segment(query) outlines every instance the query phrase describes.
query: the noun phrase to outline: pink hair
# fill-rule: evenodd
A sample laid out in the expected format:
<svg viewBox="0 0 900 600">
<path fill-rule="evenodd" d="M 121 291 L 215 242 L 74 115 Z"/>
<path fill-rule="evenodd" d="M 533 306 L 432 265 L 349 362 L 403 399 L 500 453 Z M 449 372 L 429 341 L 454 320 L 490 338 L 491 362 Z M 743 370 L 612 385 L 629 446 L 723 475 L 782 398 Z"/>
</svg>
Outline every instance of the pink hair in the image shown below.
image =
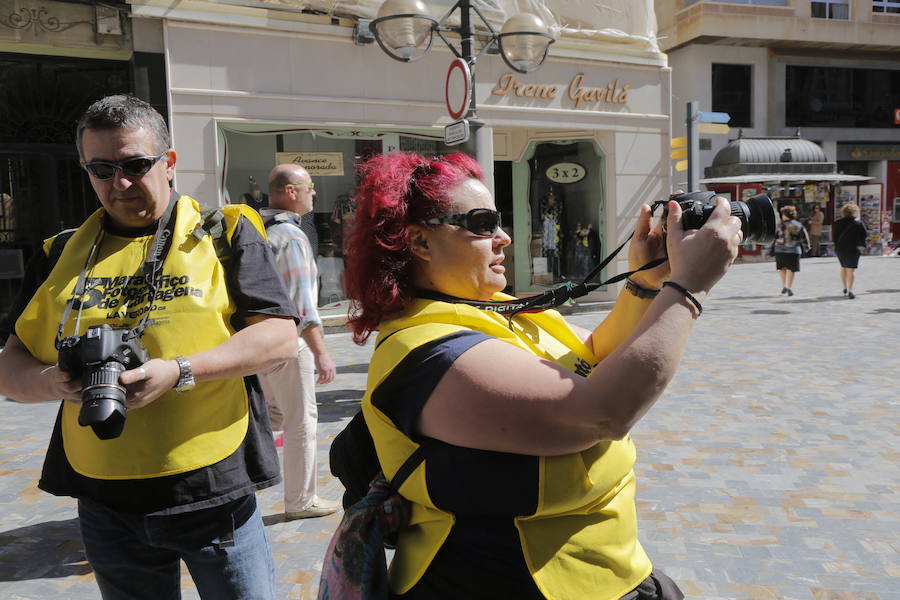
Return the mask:
<svg viewBox="0 0 900 600">
<path fill-rule="evenodd" d="M 413 297 L 412 264 L 407 227 L 413 224 L 423 224 L 428 219 L 447 214 L 451 202 L 450 193 L 467 178 L 483 180 L 483 173 L 477 161 L 465 154 L 457 153 L 429 160 L 418 154 L 402 152 L 376 156 L 359 165 L 361 181 L 356 194 L 357 211 L 354 227 L 349 236 L 345 249 L 344 288 L 352 303 L 349 321 L 356 343 L 363 344 L 384 318 L 402 310 Z"/>
</svg>

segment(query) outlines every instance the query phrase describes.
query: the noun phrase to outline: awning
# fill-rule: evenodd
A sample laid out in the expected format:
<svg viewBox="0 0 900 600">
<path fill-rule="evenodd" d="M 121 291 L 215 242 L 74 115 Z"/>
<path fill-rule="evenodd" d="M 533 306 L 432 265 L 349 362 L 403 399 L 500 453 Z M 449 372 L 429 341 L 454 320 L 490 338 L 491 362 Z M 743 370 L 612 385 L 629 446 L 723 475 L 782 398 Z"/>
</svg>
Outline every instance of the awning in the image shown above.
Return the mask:
<svg viewBox="0 0 900 600">
<path fill-rule="evenodd" d="M 797 173 L 770 174 L 759 173 L 743 175 L 700 179 L 698 183 L 707 184 L 752 183 L 783 182 L 858 182 L 870 180 L 874 177 L 828 173 L 813 173 L 809 174 Z"/>
</svg>

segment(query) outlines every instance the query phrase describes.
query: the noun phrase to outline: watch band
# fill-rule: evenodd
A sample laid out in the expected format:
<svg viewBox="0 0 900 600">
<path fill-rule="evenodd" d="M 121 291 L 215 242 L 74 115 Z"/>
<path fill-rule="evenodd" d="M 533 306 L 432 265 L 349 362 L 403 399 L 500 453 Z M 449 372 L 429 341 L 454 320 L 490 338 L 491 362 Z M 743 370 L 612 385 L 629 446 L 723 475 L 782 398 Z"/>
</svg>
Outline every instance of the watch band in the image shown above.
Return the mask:
<svg viewBox="0 0 900 600">
<path fill-rule="evenodd" d="M 632 279 L 626 278 L 625 289 L 637 298 L 646 299 L 654 299 L 660 292 L 660 290 L 656 290 L 643 287 L 637 284 Z"/>
<path fill-rule="evenodd" d="M 178 380 L 173 388 L 176 393 L 183 393 L 193 390 L 195 386 L 195 380 L 193 376 L 191 365 L 189 360 L 183 356 L 176 356 L 174 359 L 179 366 L 180 374 Z"/>
</svg>

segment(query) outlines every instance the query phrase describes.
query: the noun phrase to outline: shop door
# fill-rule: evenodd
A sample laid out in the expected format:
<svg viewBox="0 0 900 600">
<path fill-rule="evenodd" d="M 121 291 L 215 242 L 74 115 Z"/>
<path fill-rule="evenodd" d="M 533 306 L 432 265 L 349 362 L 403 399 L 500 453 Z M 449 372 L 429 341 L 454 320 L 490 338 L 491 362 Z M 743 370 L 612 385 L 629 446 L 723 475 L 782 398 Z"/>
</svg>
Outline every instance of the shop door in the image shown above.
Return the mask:
<svg viewBox="0 0 900 600">
<path fill-rule="evenodd" d="M 581 282 L 599 262 L 604 247 L 605 209 L 602 153 L 591 139 L 534 143 L 523 161 L 513 164 L 514 196 L 514 220 L 515 288 L 517 292 L 542 290 L 567 281 Z"/>
<path fill-rule="evenodd" d="M 0 316 L 5 316 L 20 288 L 23 266 L 42 245 L 43 240 L 64 229 L 79 226 L 100 204 L 79 164 L 72 146 L 43 145 L 14 148 L 10 145 L 0 144 L 0 234 Z"/>
<path fill-rule="evenodd" d="M 132 88 L 128 62 L 10 53 L 0 53 L 0 137 L 0 317 L 6 314 L 21 285 L 21 267 L 40 246 L 43 240 L 66 228 L 78 226 L 99 204 L 78 161 L 75 146 L 75 126 L 81 113 L 94 101 L 108 94 L 128 92 Z"/>
</svg>

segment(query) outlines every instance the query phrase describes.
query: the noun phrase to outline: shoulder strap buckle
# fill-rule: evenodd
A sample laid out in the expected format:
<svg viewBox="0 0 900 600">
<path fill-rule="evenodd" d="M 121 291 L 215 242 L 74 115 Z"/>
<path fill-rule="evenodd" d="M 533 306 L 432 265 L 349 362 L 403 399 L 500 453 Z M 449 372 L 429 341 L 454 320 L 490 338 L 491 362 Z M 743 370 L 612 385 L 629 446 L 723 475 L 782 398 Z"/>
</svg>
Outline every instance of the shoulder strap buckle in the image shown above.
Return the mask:
<svg viewBox="0 0 900 600">
<path fill-rule="evenodd" d="M 211 235 L 215 239 L 220 238 L 224 232 L 224 214 L 220 208 L 204 209 L 201 213 L 201 220 L 195 227 L 191 233 L 192 237 L 199 241 L 207 235 Z"/>
</svg>

